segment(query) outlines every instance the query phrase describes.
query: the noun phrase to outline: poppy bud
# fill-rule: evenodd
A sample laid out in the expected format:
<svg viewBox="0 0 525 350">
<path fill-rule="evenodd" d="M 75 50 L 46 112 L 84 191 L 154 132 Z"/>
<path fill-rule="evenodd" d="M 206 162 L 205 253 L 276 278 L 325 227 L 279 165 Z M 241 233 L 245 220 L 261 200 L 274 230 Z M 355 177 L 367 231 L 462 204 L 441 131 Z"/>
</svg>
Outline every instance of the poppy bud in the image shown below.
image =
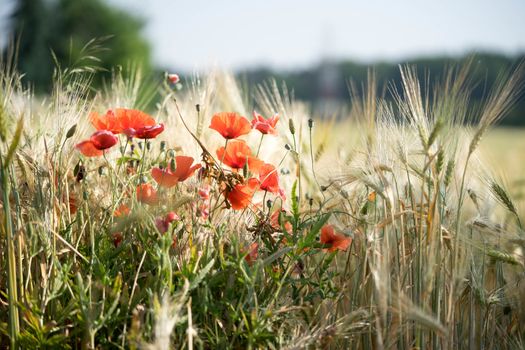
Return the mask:
<svg viewBox="0 0 525 350">
<path fill-rule="evenodd" d="M 75 134 L 77 126 L 76 124 L 74 125 L 67 131 L 66 135 L 66 139 L 68 139 L 72 137 Z"/>
<path fill-rule="evenodd" d="M 160 146 L 160 151 L 163 152 L 166 150 L 166 141 L 161 141 Z"/>
<path fill-rule="evenodd" d="M 101 176 L 105 174 L 105 168 L 104 166 L 100 166 L 98 169 L 98 174 Z"/>
<path fill-rule="evenodd" d="M 200 112 L 200 104 L 196 104 L 195 107 L 197 112 Z"/>
<path fill-rule="evenodd" d="M 150 151 L 151 149 L 151 143 L 147 141 L 145 142 L 147 150 Z"/>
<path fill-rule="evenodd" d="M 292 135 L 294 135 L 296 131 L 295 126 L 293 120 L 294 119 L 289 119 L 289 129 Z"/>
<path fill-rule="evenodd" d="M 167 74 L 167 78 L 170 83 L 175 85 L 176 84 L 180 82 L 180 78 L 179 75 L 175 74 Z"/>
<path fill-rule="evenodd" d="M 291 150 L 291 148 L 289 144 L 285 144 L 285 149 L 289 151 Z"/>
<path fill-rule="evenodd" d="M 312 118 L 309 118 L 308 120 L 308 124 L 309 128 L 313 128 L 314 122 Z"/>
</svg>

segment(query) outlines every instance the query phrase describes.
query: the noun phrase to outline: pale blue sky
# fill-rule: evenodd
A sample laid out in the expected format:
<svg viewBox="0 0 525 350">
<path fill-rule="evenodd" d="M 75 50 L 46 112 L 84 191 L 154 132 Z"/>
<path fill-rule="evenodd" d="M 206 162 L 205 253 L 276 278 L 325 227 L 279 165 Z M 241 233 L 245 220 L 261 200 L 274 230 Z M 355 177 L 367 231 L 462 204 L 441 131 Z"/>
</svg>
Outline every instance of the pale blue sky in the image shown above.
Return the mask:
<svg viewBox="0 0 525 350">
<path fill-rule="evenodd" d="M 364 1 L 324 0 L 320 1 L 304 0 L 183 0 L 109 0 L 114 4 L 140 14 L 147 22 L 145 33 L 153 45 L 156 62 L 169 67 L 179 67 L 185 69 L 204 68 L 214 63 L 229 68 L 263 65 L 286 69 L 302 67 L 317 63 L 324 56 L 335 58 L 350 58 L 367 61 L 381 59 L 401 59 L 415 55 L 452 54 L 485 49 L 514 53 L 525 51 L 525 0 L 437 0 L 433 1 L 413 0 L 368 0 Z"/>
<path fill-rule="evenodd" d="M 364 61 L 379 60 L 397 60 L 418 55 L 456 54 L 471 50 L 492 50 L 510 53 L 525 52 L 525 0 L 365 0 L 359 1 L 347 0 L 106 0 L 111 3 L 139 15 L 146 21 L 145 34 L 152 44 L 155 62 L 165 67 L 175 67 L 185 70 L 208 67 L 213 64 L 234 69 L 264 65 L 284 69 L 302 68 L 320 61 L 323 57 L 356 59 Z"/>
</svg>

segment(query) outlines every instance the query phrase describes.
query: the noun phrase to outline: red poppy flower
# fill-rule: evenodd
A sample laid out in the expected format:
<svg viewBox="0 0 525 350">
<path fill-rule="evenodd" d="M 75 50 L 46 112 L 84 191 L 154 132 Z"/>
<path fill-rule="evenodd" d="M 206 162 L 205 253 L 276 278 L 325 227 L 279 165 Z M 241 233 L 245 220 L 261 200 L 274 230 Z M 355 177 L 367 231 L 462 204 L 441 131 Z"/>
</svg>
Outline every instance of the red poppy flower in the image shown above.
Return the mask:
<svg viewBox="0 0 525 350">
<path fill-rule="evenodd" d="M 172 211 L 167 214 L 165 218 L 157 218 L 155 222 L 156 226 L 159 231 L 159 232 L 163 233 L 167 232 L 171 223 L 172 222 L 180 219 L 178 215 L 174 212 Z"/>
<path fill-rule="evenodd" d="M 260 168 L 259 175 L 259 179 L 261 183 L 260 189 L 266 191 L 273 193 L 277 193 L 280 191 L 279 184 L 279 179 L 276 167 L 270 164 L 266 163 Z"/>
<path fill-rule="evenodd" d="M 114 110 L 108 110 L 105 115 L 100 115 L 94 111 L 90 115 L 90 121 L 97 130 L 108 130 L 115 134 L 122 133 L 131 134 L 131 137 L 137 137 L 135 133 L 141 133 L 146 136 L 148 136 L 156 132 L 160 133 L 164 128 L 159 126 L 162 124 L 157 124 L 153 118 L 144 112 L 138 110 L 121 108 L 118 108 Z M 147 127 L 156 127 L 152 130 Z"/>
<path fill-rule="evenodd" d="M 234 112 L 222 112 L 215 114 L 212 118 L 211 123 L 209 127 L 215 130 L 221 134 L 225 139 L 234 139 L 242 135 L 248 134 L 251 130 L 251 126 L 249 121 L 244 117 Z"/>
<path fill-rule="evenodd" d="M 107 130 L 113 132 L 111 133 L 117 134 L 122 131 L 120 125 L 119 120 L 116 115 L 112 110 L 108 110 L 105 115 L 100 115 L 96 112 L 91 112 L 89 116 L 90 121 L 96 130 Z"/>
<path fill-rule="evenodd" d="M 270 118 L 266 119 L 255 111 L 253 113 L 254 118 L 251 122 L 253 129 L 257 129 L 259 131 L 263 134 L 268 134 L 277 135 L 276 125 L 279 120 L 278 114 L 276 114 Z"/>
<path fill-rule="evenodd" d="M 90 137 L 90 140 L 96 148 L 100 150 L 104 150 L 110 148 L 115 145 L 118 141 L 118 139 L 112 132 L 105 130 L 100 130 L 96 132 Z"/>
<path fill-rule="evenodd" d="M 157 192 L 154 187 L 150 184 L 148 183 L 144 183 L 139 185 L 138 184 L 136 191 L 137 200 L 140 202 L 151 205 L 156 204 L 158 200 L 157 196 Z"/>
<path fill-rule="evenodd" d="M 250 178 L 243 184 L 237 184 L 232 190 L 227 193 L 227 198 L 233 209 L 236 210 L 245 209 L 251 203 L 253 196 L 257 190 L 259 186 L 259 181 L 255 178 Z"/>
<path fill-rule="evenodd" d="M 95 157 L 103 155 L 103 151 L 96 148 L 92 141 L 91 140 L 87 140 L 79 143 L 75 146 L 84 156 L 89 157 Z"/>
<path fill-rule="evenodd" d="M 322 250 L 324 251 L 333 252 L 339 250 L 346 251 L 353 239 L 342 234 L 336 234 L 332 225 L 327 225 L 322 226 L 320 241 L 324 244 L 330 246 Z"/>
<path fill-rule="evenodd" d="M 249 265 L 253 265 L 257 259 L 258 257 L 258 247 L 259 247 L 258 243 L 255 242 L 250 245 L 248 254 L 245 257 L 245 259 Z"/>
<path fill-rule="evenodd" d="M 173 84 L 177 84 L 180 80 L 180 79 L 179 75 L 175 74 L 167 74 L 167 78 L 170 83 Z"/>
<path fill-rule="evenodd" d="M 246 163 L 248 158 L 252 153 L 250 148 L 245 141 L 241 140 L 234 140 L 227 143 L 226 147 L 220 147 L 216 152 L 218 159 L 227 165 L 234 169 L 242 169 Z"/>
<path fill-rule="evenodd" d="M 123 133 L 127 135 L 129 137 L 135 137 L 141 139 L 150 139 L 154 138 L 164 131 L 164 124 L 160 123 L 161 124 L 156 124 L 152 126 L 145 126 L 138 129 L 128 128 L 123 130 Z"/>
<path fill-rule="evenodd" d="M 160 186 L 169 188 L 175 186 L 179 182 L 181 182 L 185 180 L 189 177 L 193 175 L 195 171 L 202 166 L 198 164 L 192 166 L 194 158 L 187 156 L 175 156 L 176 168 L 173 172 L 170 168 L 167 169 L 153 168 L 151 172 L 152 176 L 155 180 Z"/>
<path fill-rule="evenodd" d="M 118 122 L 122 132 L 127 129 L 132 129 L 137 130 L 141 129 L 145 127 L 151 127 L 157 124 L 153 118 L 149 115 L 139 110 L 118 108 L 116 111 Z"/>
<path fill-rule="evenodd" d="M 113 214 L 116 217 L 122 217 L 127 215 L 130 213 L 130 209 L 126 204 L 122 204 L 117 208 L 116 208 Z"/>
<path fill-rule="evenodd" d="M 257 173 L 264 162 L 253 156 L 250 148 L 245 141 L 241 140 L 234 140 L 227 143 L 226 147 L 220 147 L 216 152 L 218 159 L 223 161 L 224 164 L 234 169 L 242 169 L 248 161 L 248 167 L 251 172 Z"/>
</svg>

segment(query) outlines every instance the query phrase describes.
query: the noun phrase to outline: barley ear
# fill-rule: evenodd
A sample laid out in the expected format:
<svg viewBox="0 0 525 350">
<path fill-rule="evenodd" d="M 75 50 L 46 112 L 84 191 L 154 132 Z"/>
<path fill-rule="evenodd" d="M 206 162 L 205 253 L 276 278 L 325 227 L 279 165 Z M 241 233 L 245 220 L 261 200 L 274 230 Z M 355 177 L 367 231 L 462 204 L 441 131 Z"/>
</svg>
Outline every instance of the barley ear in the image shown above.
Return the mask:
<svg viewBox="0 0 525 350">
<path fill-rule="evenodd" d="M 4 142 L 6 141 L 7 129 L 7 113 L 3 104 L 1 102 L 0 105 L 0 139 L 3 143 Z"/>
<path fill-rule="evenodd" d="M 4 166 L 7 168 L 9 165 L 19 144 L 21 137 L 22 134 L 24 121 L 23 120 L 23 115 L 19 120 L 17 124 L 16 130 L 11 143 L 8 150 L 7 155 L 5 159 Z"/>
</svg>

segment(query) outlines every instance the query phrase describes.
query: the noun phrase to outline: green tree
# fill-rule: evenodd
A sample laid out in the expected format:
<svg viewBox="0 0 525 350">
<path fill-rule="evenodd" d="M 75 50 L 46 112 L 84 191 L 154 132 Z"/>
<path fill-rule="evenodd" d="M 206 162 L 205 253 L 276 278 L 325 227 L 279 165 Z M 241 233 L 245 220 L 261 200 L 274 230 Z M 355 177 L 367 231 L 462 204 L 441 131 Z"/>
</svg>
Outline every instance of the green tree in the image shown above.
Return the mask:
<svg viewBox="0 0 525 350">
<path fill-rule="evenodd" d="M 119 66 L 127 67 L 130 63 L 147 71 L 151 69 L 149 43 L 140 35 L 143 24 L 141 20 L 121 10 L 113 8 L 101 0 L 18 0 L 11 18 L 13 36 L 19 39 L 18 58 L 17 64 L 20 71 L 25 74 L 25 80 L 32 83 L 37 91 L 44 91 L 48 89 L 51 83 L 54 66 L 51 51 L 53 51 L 60 66 L 64 68 L 73 64 L 85 53 L 81 50 L 89 41 L 95 38 L 108 38 L 103 44 L 107 50 L 99 51 L 95 54 L 100 60 L 99 67 L 107 72 L 98 74 L 94 84 L 99 84 L 112 68 Z"/>
</svg>

